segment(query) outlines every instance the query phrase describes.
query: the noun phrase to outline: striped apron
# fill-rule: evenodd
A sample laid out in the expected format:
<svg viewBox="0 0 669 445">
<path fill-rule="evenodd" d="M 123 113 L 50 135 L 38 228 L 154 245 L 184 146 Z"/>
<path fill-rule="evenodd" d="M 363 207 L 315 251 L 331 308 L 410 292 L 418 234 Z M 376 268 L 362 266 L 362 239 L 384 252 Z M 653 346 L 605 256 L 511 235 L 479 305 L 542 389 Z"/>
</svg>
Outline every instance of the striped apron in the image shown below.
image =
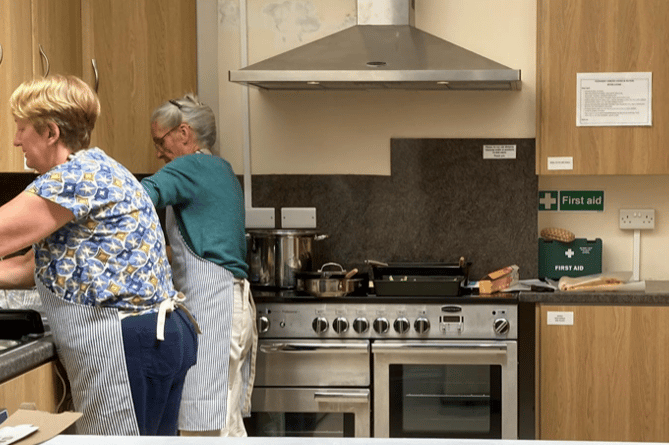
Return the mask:
<svg viewBox="0 0 669 445">
<path fill-rule="evenodd" d="M 65 301 L 46 288 L 38 277 L 34 278 L 57 348 L 57 353 L 65 368 L 70 384 L 75 408 L 83 414 L 76 424 L 77 433 L 88 435 L 139 435 L 139 429 L 134 408 L 124 351 L 121 322 L 117 309 L 87 306 Z"/>
<path fill-rule="evenodd" d="M 202 332 L 199 338 L 197 362 L 189 371 L 185 381 L 179 415 L 179 429 L 183 431 L 206 431 L 223 430 L 226 422 L 229 369 L 230 343 L 234 305 L 234 277 L 227 269 L 193 254 L 181 236 L 173 209 L 170 205 L 166 210 L 166 228 L 172 251 L 172 266 L 175 288 L 186 296 L 185 305 L 196 318 Z"/>
</svg>

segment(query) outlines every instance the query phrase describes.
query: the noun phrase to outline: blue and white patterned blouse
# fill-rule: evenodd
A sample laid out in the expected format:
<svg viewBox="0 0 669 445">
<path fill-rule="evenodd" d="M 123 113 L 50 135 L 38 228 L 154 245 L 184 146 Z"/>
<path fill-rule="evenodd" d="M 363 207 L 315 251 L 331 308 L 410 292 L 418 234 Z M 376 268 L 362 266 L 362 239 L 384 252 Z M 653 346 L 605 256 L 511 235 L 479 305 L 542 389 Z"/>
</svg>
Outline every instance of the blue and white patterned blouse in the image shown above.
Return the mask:
<svg viewBox="0 0 669 445">
<path fill-rule="evenodd" d="M 37 178 L 25 190 L 71 210 L 76 218 L 33 246 L 35 252 L 36 276 L 59 297 L 78 304 L 93 306 L 115 307 L 125 312 L 142 313 L 156 311 L 158 303 L 175 295 L 170 268 L 166 256 L 164 235 L 155 209 L 145 190 L 129 171 L 97 147 L 76 152 L 66 163 L 57 166 Z"/>
</svg>

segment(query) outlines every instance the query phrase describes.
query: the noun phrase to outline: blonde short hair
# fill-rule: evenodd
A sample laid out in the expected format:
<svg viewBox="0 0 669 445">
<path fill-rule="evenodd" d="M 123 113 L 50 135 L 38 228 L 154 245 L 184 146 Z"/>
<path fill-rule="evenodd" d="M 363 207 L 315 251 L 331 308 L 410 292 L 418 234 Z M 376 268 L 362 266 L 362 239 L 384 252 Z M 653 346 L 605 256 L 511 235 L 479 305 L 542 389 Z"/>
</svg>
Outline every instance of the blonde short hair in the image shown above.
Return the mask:
<svg viewBox="0 0 669 445">
<path fill-rule="evenodd" d="M 74 76 L 53 75 L 49 77 L 35 79 L 22 83 L 13 93 L 10 99 L 10 105 L 11 111 L 15 118 L 27 119 L 40 134 L 47 128 L 48 123 L 52 122 L 60 128 L 60 139 L 67 147 L 75 152 L 89 147 L 92 132 L 100 112 L 100 103 L 98 97 L 84 81 Z"/>
</svg>

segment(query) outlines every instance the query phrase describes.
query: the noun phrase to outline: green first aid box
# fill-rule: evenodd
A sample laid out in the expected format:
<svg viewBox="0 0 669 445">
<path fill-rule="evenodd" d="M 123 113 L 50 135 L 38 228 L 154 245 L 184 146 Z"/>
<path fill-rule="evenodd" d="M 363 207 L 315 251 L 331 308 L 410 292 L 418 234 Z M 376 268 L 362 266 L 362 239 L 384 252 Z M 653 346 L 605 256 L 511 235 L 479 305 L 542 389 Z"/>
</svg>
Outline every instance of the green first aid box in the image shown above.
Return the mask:
<svg viewBox="0 0 669 445">
<path fill-rule="evenodd" d="M 538 274 L 540 278 L 558 279 L 564 276 L 575 277 L 597 274 L 601 273 L 602 265 L 602 243 L 601 239 L 590 240 L 577 238 L 572 243 L 567 243 L 550 240 L 539 239 L 539 269 Z"/>
</svg>

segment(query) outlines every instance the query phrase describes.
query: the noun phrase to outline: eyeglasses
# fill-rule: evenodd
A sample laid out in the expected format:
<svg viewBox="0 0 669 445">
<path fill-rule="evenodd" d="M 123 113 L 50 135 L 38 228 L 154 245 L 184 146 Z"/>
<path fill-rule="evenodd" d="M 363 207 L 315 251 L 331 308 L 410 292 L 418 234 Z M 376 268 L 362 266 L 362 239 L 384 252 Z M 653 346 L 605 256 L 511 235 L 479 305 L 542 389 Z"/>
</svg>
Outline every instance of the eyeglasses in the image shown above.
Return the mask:
<svg viewBox="0 0 669 445">
<path fill-rule="evenodd" d="M 171 129 L 162 136 L 163 137 L 157 138 L 153 138 L 153 142 L 156 148 L 162 148 L 165 141 L 165 138 L 172 132 L 177 129 L 181 126 L 181 123 Z"/>
<path fill-rule="evenodd" d="M 162 148 L 165 141 L 165 138 L 173 131 L 180 127 L 183 122 L 182 122 L 168 131 L 160 138 L 153 138 L 154 145 L 158 148 Z M 175 99 L 170 99 L 169 102 L 175 106 L 180 110 L 182 110 L 182 105 Z"/>
</svg>

